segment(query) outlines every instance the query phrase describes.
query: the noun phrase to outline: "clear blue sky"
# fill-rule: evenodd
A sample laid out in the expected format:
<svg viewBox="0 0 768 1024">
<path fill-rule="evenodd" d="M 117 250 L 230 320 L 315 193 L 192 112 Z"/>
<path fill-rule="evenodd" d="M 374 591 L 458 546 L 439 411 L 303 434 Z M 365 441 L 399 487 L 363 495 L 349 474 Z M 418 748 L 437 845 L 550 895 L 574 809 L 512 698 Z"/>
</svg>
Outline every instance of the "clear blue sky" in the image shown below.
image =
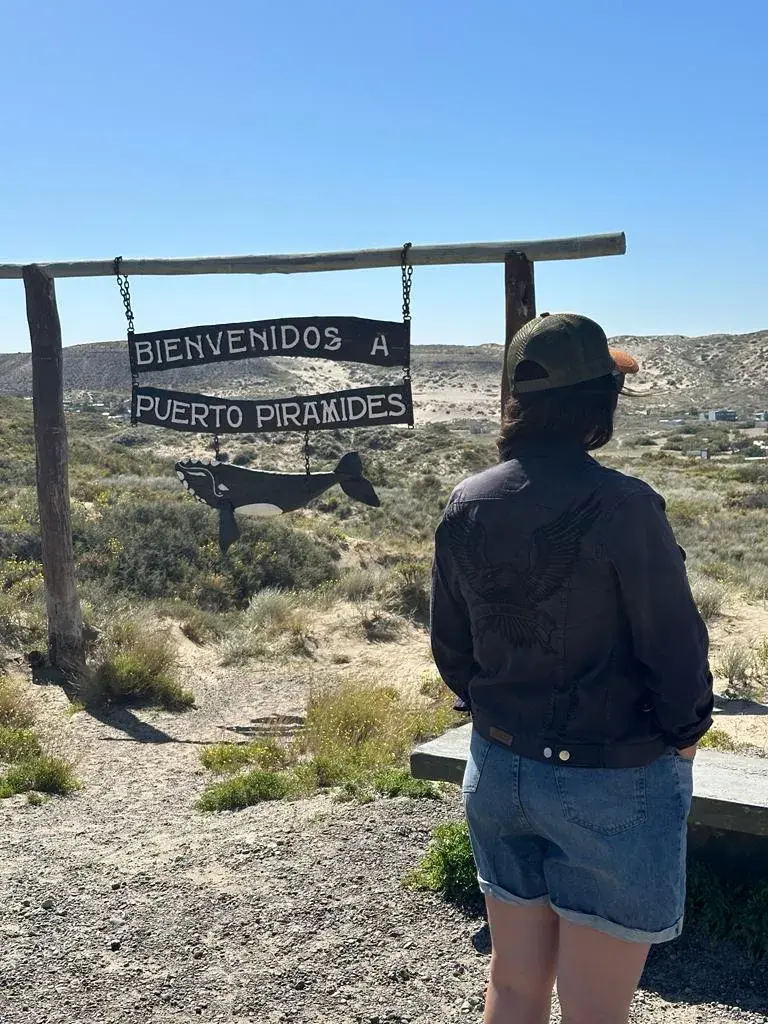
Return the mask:
<svg viewBox="0 0 768 1024">
<path fill-rule="evenodd" d="M 537 265 L 538 309 L 575 309 L 599 318 L 611 334 L 740 332 L 768 328 L 768 61 L 768 4 L 763 0 L 625 0 L 386 0 L 184 0 L 4 2 L 0 7 L 0 263 L 123 256 L 168 256 L 315 251 L 417 243 L 524 239 L 625 230 L 627 256 Z M 137 330 L 283 315 L 332 314 L 399 316 L 399 281 L 396 269 L 287 277 L 138 278 L 132 281 Z M 503 338 L 503 300 L 501 267 L 415 269 L 413 300 L 415 342 L 476 343 Z M 66 344 L 125 336 L 121 303 L 111 278 L 56 283 Z M 0 280 L 0 352 L 28 348 L 22 282 Z"/>
</svg>

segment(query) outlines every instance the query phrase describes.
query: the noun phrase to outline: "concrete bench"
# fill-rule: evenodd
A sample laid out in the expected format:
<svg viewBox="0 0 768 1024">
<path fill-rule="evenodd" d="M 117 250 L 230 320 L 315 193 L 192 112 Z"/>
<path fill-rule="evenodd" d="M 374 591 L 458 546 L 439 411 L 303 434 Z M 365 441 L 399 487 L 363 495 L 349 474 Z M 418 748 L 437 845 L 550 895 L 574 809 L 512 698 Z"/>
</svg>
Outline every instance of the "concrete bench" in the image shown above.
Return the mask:
<svg viewBox="0 0 768 1024">
<path fill-rule="evenodd" d="M 768 879 L 768 760 L 703 749 L 697 755 L 694 766 L 694 794 L 689 822 L 689 849 L 692 855 L 731 877 Z M 412 775 L 417 778 L 461 784 L 469 747 L 471 728 L 469 724 L 451 730 L 445 734 L 414 749 L 410 760 Z"/>
</svg>

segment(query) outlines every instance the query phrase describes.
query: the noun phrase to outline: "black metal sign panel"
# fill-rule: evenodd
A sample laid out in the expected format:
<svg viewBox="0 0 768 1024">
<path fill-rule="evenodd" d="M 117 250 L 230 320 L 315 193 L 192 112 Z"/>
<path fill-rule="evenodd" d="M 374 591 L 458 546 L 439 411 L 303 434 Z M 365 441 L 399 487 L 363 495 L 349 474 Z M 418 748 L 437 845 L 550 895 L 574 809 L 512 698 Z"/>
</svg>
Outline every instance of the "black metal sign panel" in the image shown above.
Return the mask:
<svg viewBox="0 0 768 1024">
<path fill-rule="evenodd" d="M 132 373 L 138 374 L 267 356 L 300 356 L 387 366 L 406 366 L 409 360 L 410 323 L 373 320 L 354 317 L 299 317 L 239 323 L 179 328 L 165 331 L 129 335 L 129 350 Z"/>
<path fill-rule="evenodd" d="M 147 387 L 134 387 L 132 397 L 132 418 L 134 422 L 170 428 L 179 431 L 202 433 L 250 433 L 301 430 L 311 430 L 413 423 L 413 408 L 410 381 L 397 385 L 371 386 L 331 393 L 273 399 L 234 400 Z"/>
</svg>

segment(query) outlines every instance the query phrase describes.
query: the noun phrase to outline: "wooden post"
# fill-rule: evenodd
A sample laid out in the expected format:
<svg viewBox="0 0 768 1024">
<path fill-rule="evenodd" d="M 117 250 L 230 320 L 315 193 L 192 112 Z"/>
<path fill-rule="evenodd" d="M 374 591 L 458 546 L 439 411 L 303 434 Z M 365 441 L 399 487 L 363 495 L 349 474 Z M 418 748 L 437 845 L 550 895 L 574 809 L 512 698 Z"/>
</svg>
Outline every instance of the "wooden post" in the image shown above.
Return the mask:
<svg viewBox="0 0 768 1024">
<path fill-rule="evenodd" d="M 37 265 L 23 267 L 27 315 L 31 340 L 34 424 L 37 468 L 37 491 L 41 525 L 43 569 L 48 620 L 49 658 L 52 665 L 76 681 L 84 673 L 85 662 L 82 615 L 76 587 L 71 525 L 68 473 L 68 444 L 63 403 L 63 375 L 61 330 L 56 302 L 54 281 Z"/>
<path fill-rule="evenodd" d="M 527 322 L 536 316 L 534 277 L 534 264 L 521 252 L 509 252 L 505 257 L 504 263 L 505 273 L 505 341 L 501 388 L 501 410 L 502 414 L 509 396 L 509 388 L 506 369 L 506 355 L 512 339 L 517 331 Z"/>
</svg>

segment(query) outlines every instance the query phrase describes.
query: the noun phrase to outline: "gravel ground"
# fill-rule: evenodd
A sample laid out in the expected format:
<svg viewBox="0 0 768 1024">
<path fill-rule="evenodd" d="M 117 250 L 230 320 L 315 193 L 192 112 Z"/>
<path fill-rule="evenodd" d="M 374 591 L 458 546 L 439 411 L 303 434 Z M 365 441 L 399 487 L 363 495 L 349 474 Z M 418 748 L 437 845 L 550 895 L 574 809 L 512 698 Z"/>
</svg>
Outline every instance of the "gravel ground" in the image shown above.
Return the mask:
<svg viewBox="0 0 768 1024">
<path fill-rule="evenodd" d="M 479 1020 L 489 957 L 481 920 L 470 919 L 430 895 L 404 891 L 399 880 L 418 861 L 436 824 L 461 815 L 455 794 L 441 804 L 395 800 L 360 806 L 319 797 L 297 803 L 262 805 L 239 813 L 204 816 L 193 807 L 205 781 L 197 759 L 201 744 L 248 730 L 253 715 L 300 712 L 305 683 L 252 679 L 239 686 L 237 699 L 214 678 L 206 689 L 196 682 L 201 709 L 182 716 L 122 712 L 101 722 L 82 712 L 63 725 L 86 786 L 78 795 L 34 808 L 20 798 L 0 803 L 4 867 L 0 881 L 0 1020 L 5 1024 L 133 1024 L 202 1021 L 429 1023 Z M 633 1022 L 755 1022 L 768 1020 L 768 963 L 754 965 L 739 950 L 712 947 L 686 937 L 653 953 L 633 1010 Z M 39 693 L 50 714 L 63 723 L 64 697 L 55 689 Z"/>
</svg>

